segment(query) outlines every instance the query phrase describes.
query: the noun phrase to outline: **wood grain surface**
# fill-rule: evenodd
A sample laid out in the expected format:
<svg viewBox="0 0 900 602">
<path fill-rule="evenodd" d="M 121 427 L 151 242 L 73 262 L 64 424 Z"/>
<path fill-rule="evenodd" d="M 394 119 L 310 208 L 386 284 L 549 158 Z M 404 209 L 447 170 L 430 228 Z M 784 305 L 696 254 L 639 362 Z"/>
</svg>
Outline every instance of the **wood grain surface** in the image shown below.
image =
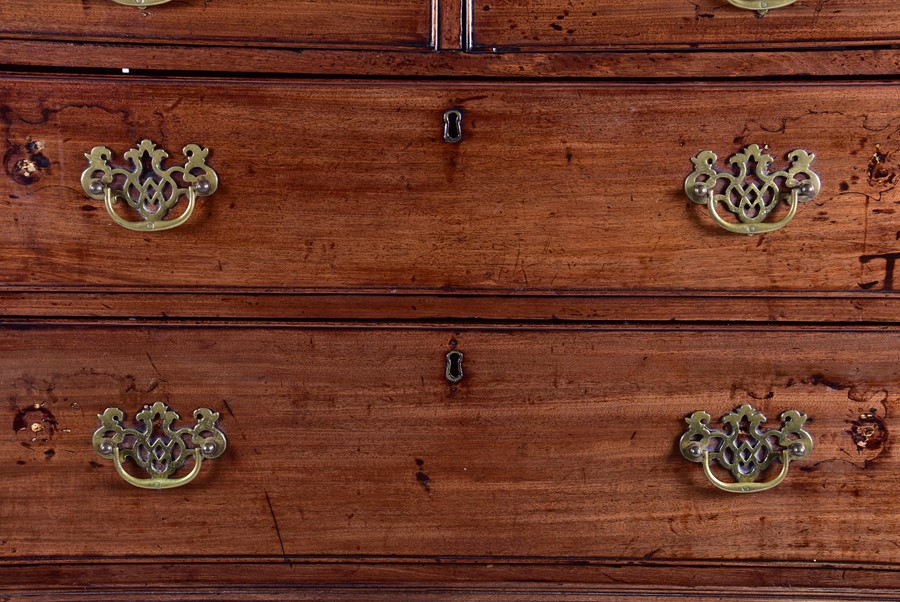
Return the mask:
<svg viewBox="0 0 900 602">
<path fill-rule="evenodd" d="M 739 601 L 894 602 L 900 598 L 897 569 L 882 565 L 855 565 L 848 563 L 736 563 L 713 561 L 698 563 L 646 560 L 616 560 L 489 558 L 405 558 L 396 556 L 360 558 L 239 558 L 158 558 L 117 561 L 57 559 L 0 562 L 0 577 L 5 585 L 3 602 L 21 599 L 63 601 L 102 597 L 120 600 L 300 600 L 501 600 L 623 601 L 636 599 L 655 602 L 662 600 Z"/>
<path fill-rule="evenodd" d="M 761 17 L 720 0 L 480 0 L 179 0 L 139 11 L 104 0 L 0 0 L 0 396 L 0 602 L 97 600 L 546 601 L 900 602 L 900 505 L 892 441 L 900 383 L 897 281 L 900 156 L 900 14 L 889 0 L 802 0 Z M 189 142 L 206 146 L 223 184 L 180 230 L 142 235 L 120 229 L 79 187 L 85 152 L 105 144 L 117 157 L 144 137 L 166 148 L 176 163 Z M 768 146 L 779 162 L 795 147 L 814 152 L 824 191 L 784 231 L 751 238 L 722 232 L 681 190 L 692 156 L 706 148 L 726 157 L 752 143 Z M 676 449 L 688 415 L 702 408 L 718 418 L 745 402 L 763 410 L 774 427 L 783 409 L 807 412 L 816 448 L 777 489 L 752 496 L 717 491 Z M 197 406 L 217 410 L 229 449 L 187 487 L 162 492 L 133 489 L 90 446 L 99 411 L 116 406 L 128 415 L 157 400 L 167 403 L 187 421 Z M 442 112 L 462 109 L 464 140 L 455 146 L 441 141 Z M 463 382 L 452 385 L 444 378 L 445 353 L 463 351 Z"/>
<path fill-rule="evenodd" d="M 147 289 L 136 291 L 77 291 L 35 288 L 24 291 L 0 290 L 0 313 L 6 317 L 35 319 L 84 318 L 216 319 L 313 320 L 344 320 L 362 322 L 393 320 L 400 322 L 423 320 L 434 322 L 485 321 L 510 322 L 671 322 L 830 323 L 897 323 L 900 318 L 900 300 L 891 292 L 865 292 L 854 295 L 821 294 L 817 295 L 776 294 L 756 292 L 745 294 L 558 294 L 487 294 L 345 293 L 336 292 L 284 293 L 262 290 L 222 293 L 188 293 Z"/>
<path fill-rule="evenodd" d="M 4 0 L 0 9 L 0 35 L 11 38 L 36 39 L 61 39 L 79 41 L 152 41 L 163 44 L 188 44 L 221 43 L 255 46 L 364 47 L 429 47 L 435 44 L 436 3 L 429 0 L 392 0 L 388 2 L 373 0 L 267 0 L 256 2 L 237 0 L 176 0 L 167 4 L 139 9 L 118 4 L 110 0 Z M 193 69 L 192 64 L 161 66 L 166 69 Z"/>
<path fill-rule="evenodd" d="M 571 584 L 559 584 L 555 586 L 536 586 L 529 584 L 498 586 L 492 584 L 470 587 L 442 584 L 425 584 L 398 586 L 367 584 L 363 586 L 302 586 L 282 584 L 281 585 L 224 587 L 216 589 L 191 586 L 131 589 L 103 587 L 76 592 L 74 587 L 36 592 L 17 592 L 4 596 L 3 602 L 33 601 L 68 602 L 97 599 L 101 596 L 117 600 L 138 602 L 176 599 L 183 602 L 228 601 L 244 602 L 295 601 L 335 602 L 346 601 L 387 602 L 442 602 L 446 601 L 489 602 L 518 602 L 523 599 L 533 602 L 624 602 L 636 600 L 640 602 L 670 602 L 674 600 L 690 600 L 700 602 L 896 602 L 900 597 L 897 591 L 871 590 L 832 590 L 817 588 L 770 588 L 766 587 L 718 589 L 676 588 L 612 588 L 578 587 Z"/>
<path fill-rule="evenodd" d="M 0 35 L 8 38 L 119 42 L 153 41 L 164 44 L 222 44 L 324 48 L 459 47 L 458 41 L 464 34 L 471 49 L 557 49 L 600 50 L 612 47 L 646 48 L 727 47 L 758 49 L 775 46 L 888 45 L 897 42 L 898 19 L 890 0 L 800 0 L 793 6 L 770 11 L 765 17 L 729 5 L 725 0 L 699 0 L 695 2 L 669 2 L 665 0 L 630 0 L 626 2 L 569 2 L 506 0 L 466 1 L 464 12 L 457 1 L 400 0 L 387 3 L 367 0 L 313 1 L 273 0 L 250 4 L 232 0 L 203 1 L 184 0 L 142 9 L 120 6 L 109 0 L 46 0 L 36 3 L 25 0 L 6 0 L 0 11 Z"/>
<path fill-rule="evenodd" d="M 435 557 L 550 559 L 625 559 L 670 562 L 854 563 L 898 567 L 900 555 L 892 540 L 900 525 L 900 503 L 893 494 L 898 466 L 891 451 L 892 410 L 900 377 L 895 352 L 900 336 L 897 330 L 605 329 L 261 327 L 85 326 L 9 324 L 0 333 L 0 372 L 8 426 L 0 444 L 0 556 L 6 561 L 45 563 L 66 558 L 118 562 L 158 556 L 320 558 L 403 557 L 424 562 Z M 717 491 L 676 449 L 687 415 L 702 408 L 717 418 L 743 403 L 751 403 L 775 420 L 782 410 L 797 409 L 809 414 L 816 445 L 813 458 L 793 464 L 788 479 L 772 492 L 740 496 Z M 130 487 L 90 447 L 97 414 L 112 405 L 128 413 L 161 399 L 186 417 L 198 406 L 218 410 L 230 445 L 224 457 L 204 463 L 200 477 L 186 488 L 154 492 Z M 444 378 L 444 357 L 453 342 L 464 355 L 465 380 L 453 388 Z"/>
<path fill-rule="evenodd" d="M 762 18 L 755 12 L 734 7 L 725 0 L 648 0 L 602 1 L 572 0 L 566 3 L 553 0 L 470 0 L 470 44 L 473 48 L 524 49 L 554 48 L 585 51 L 613 47 L 695 47 L 700 46 L 762 48 L 780 45 L 821 47 L 849 43 L 880 45 L 895 43 L 900 39 L 900 15 L 891 0 L 801 0 L 790 6 L 772 10 Z"/>
<path fill-rule="evenodd" d="M 649 79 L 684 78 L 694 81 L 727 77 L 895 77 L 900 74 L 900 49 L 892 47 L 819 48 L 700 51 L 695 50 L 566 52 L 465 52 L 442 48 L 441 53 L 425 50 L 397 49 L 362 52 L 355 50 L 318 49 L 314 52 L 298 52 L 293 49 L 274 47 L 260 48 L 223 45 L 190 46 L 128 43 L 79 43 L 54 40 L 22 39 L 0 39 L 0 57 L 17 69 L 86 71 L 107 70 L 117 73 L 127 67 L 132 73 L 165 72 L 168 65 L 177 64 L 189 65 L 192 74 L 208 73 L 271 74 L 429 78 L 444 77 L 544 78 Z M 444 45 L 458 44 L 458 32 L 449 27 L 442 29 Z"/>
<path fill-rule="evenodd" d="M 466 291 L 494 292 L 703 291 L 881 292 L 893 290 L 898 233 L 896 180 L 899 118 L 894 110 L 896 84 L 601 85 L 340 83 L 8 77 L 2 82 L 5 171 L 0 198 L 0 281 L 9 286 L 143 287 L 160 290 L 260 287 L 289 291 L 325 290 L 438 293 Z M 203 200 L 188 225 L 169 232 L 138 235 L 113 224 L 100 203 L 87 199 L 79 184 L 86 150 L 104 144 L 120 155 L 141 138 L 152 138 L 180 160 L 180 147 L 193 142 L 210 148 L 209 163 L 218 170 L 222 184 L 215 196 Z M 817 154 L 814 166 L 825 182 L 819 199 L 804 205 L 786 229 L 754 238 L 725 232 L 683 194 L 683 181 L 698 150 L 713 149 L 724 158 L 752 143 L 769 146 L 781 166 L 787 152 L 799 147 Z M 464 141 L 454 146 L 441 140 L 442 112 L 452 106 L 464 111 Z M 25 159 L 38 164 L 37 172 L 23 176 L 19 167 Z M 39 161 L 32 154 L 34 140 L 42 144 Z"/>
</svg>

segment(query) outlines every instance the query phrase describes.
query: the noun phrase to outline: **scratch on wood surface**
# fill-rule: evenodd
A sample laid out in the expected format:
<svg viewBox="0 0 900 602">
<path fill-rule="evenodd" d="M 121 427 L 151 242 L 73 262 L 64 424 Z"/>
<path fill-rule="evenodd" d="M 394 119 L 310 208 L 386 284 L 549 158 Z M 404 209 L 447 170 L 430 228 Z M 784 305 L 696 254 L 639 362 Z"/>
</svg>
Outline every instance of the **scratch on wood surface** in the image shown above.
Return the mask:
<svg viewBox="0 0 900 602">
<path fill-rule="evenodd" d="M 279 542 L 284 560 L 290 565 L 292 564 L 287 555 L 283 540 L 278 523 L 270 498 L 268 491 L 264 491 L 265 497 L 273 522 Z"/>
<path fill-rule="evenodd" d="M 222 401 L 225 408 L 229 415 L 236 421 L 236 418 L 234 413 L 227 399 L 223 399 Z"/>
</svg>

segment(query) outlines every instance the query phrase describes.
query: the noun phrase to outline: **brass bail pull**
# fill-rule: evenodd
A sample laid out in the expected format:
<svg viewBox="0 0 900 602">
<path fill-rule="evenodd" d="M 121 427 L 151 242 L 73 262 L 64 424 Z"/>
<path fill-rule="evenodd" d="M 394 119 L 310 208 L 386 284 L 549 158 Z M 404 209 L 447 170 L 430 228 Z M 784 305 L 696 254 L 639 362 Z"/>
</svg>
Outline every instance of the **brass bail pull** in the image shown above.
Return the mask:
<svg viewBox="0 0 900 602">
<path fill-rule="evenodd" d="M 114 0 L 112 1 L 122 5 L 136 7 L 141 8 L 155 6 L 167 3 L 172 0 Z"/>
<path fill-rule="evenodd" d="M 107 408 L 99 417 L 101 424 L 93 436 L 93 447 L 101 457 L 113 461 L 117 473 L 129 484 L 143 489 L 170 489 L 188 484 L 199 475 L 202 460 L 220 457 L 227 447 L 224 433 L 217 428 L 218 413 L 206 408 L 198 408 L 194 413 L 196 424 L 190 427 L 174 428 L 173 423 L 179 419 L 179 415 L 162 402 L 156 402 L 136 414 L 135 419 L 140 425 L 132 428 L 123 425 L 124 412 L 117 408 Z M 129 458 L 135 466 L 148 474 L 149 478 L 142 478 L 132 475 L 125 466 Z M 177 476 L 187 466 L 188 473 L 181 476 Z"/>
<path fill-rule="evenodd" d="M 744 9 L 757 11 L 760 15 L 764 15 L 771 9 L 781 8 L 795 3 L 798 0 L 727 0 L 732 5 Z"/>
<path fill-rule="evenodd" d="M 708 426 L 710 415 L 702 411 L 695 412 L 686 419 L 689 428 L 681 437 L 679 447 L 683 456 L 690 461 L 702 464 L 705 477 L 718 489 L 734 493 L 749 493 L 765 491 L 774 488 L 785 480 L 792 460 L 801 460 L 809 456 L 813 449 L 813 437 L 803 428 L 809 418 L 794 409 L 781 413 L 782 429 L 761 430 L 767 417 L 749 405 L 744 405 L 723 417 L 724 429 L 715 429 Z M 775 461 L 781 462 L 781 470 L 773 480 L 761 482 L 757 480 Z M 723 481 L 714 474 L 713 465 L 719 466 L 732 474 L 733 482 Z"/>
<path fill-rule="evenodd" d="M 704 150 L 691 160 L 695 170 L 685 179 L 684 190 L 693 203 L 705 205 L 714 222 L 729 232 L 751 235 L 775 231 L 785 227 L 795 216 L 800 204 L 815 199 L 821 190 L 821 179 L 811 167 L 815 155 L 799 149 L 788 154 L 791 163 L 787 169 L 770 171 L 774 158 L 755 143 L 729 158 L 730 169 L 719 170 L 717 166 L 718 156 L 714 151 Z M 786 213 L 772 222 L 780 207 L 786 207 Z"/>
<path fill-rule="evenodd" d="M 218 189 L 218 174 L 205 163 L 209 150 L 193 144 L 188 145 L 182 150 L 187 163 L 166 168 L 162 166 L 169 154 L 149 140 L 144 140 L 125 153 L 124 158 L 130 162 L 130 167 L 115 167 L 111 165 L 112 151 L 105 147 L 95 147 L 85 156 L 90 164 L 81 177 L 82 188 L 90 198 L 103 202 L 112 221 L 129 230 L 145 232 L 168 230 L 184 224 L 192 215 L 198 198 L 212 195 Z M 136 219 L 127 219 L 119 214 L 115 206 L 121 202 L 130 210 Z M 187 201 L 181 213 L 169 218 L 170 214 L 177 213 L 176 207 L 183 198 Z"/>
</svg>

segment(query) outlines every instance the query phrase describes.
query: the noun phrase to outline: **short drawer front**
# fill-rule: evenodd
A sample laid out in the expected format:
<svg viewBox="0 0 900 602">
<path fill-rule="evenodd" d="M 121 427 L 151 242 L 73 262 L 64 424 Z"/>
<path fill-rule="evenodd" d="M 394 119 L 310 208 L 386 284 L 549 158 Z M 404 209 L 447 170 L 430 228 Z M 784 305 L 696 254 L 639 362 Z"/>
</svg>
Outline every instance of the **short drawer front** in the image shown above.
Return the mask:
<svg viewBox="0 0 900 602">
<path fill-rule="evenodd" d="M 817 47 L 850 43 L 877 45 L 897 41 L 900 30 L 900 16 L 891 0 L 835 0 L 823 3 L 817 0 L 798 0 L 792 5 L 770 10 L 761 18 L 757 12 L 732 5 L 729 0 L 698 0 L 694 2 L 679 2 L 671 0 L 579 1 L 562 4 L 549 0 L 487 0 L 471 3 L 470 30 L 474 49 L 573 50 L 607 50 L 611 47 L 652 48 L 699 46 L 766 49 L 781 45 Z M 750 4 L 753 0 L 735 0 L 739 3 Z M 804 72 L 799 64 L 796 72 Z"/>
<path fill-rule="evenodd" d="M 0 362 L 8 428 L 0 444 L 0 553 L 5 560 L 62 556 L 119 559 L 135 556 L 436 556 L 697 559 L 872 562 L 899 563 L 900 553 L 891 542 L 900 526 L 900 504 L 894 494 L 899 467 L 890 451 L 891 405 L 900 382 L 895 353 L 900 337 L 896 331 L 595 330 L 147 327 L 87 327 L 75 329 L 30 326 L 0 330 Z M 719 491 L 677 449 L 688 416 L 701 409 L 718 418 L 748 402 L 777 423 L 781 411 L 794 409 L 806 414 L 815 445 L 811 457 L 791 464 L 789 475 L 775 490 L 744 495 Z M 229 445 L 223 456 L 205 463 L 196 480 L 175 490 L 152 491 L 131 487 L 92 449 L 91 436 L 107 406 L 124 409 L 129 423 L 142 405 L 164 401 L 188 423 L 198 406 L 216 411 Z M 464 353 L 464 377 L 453 386 L 446 380 L 444 358 L 450 348 Z"/>
<path fill-rule="evenodd" d="M 5 0 L 0 17 L 0 33 L 12 37 L 112 41 L 153 41 L 183 44 L 250 44 L 254 46 L 299 46 L 348 48 L 369 47 L 429 47 L 433 44 L 432 23 L 432 2 L 425 0 L 393 0 L 389 2 L 374 0 L 342 0 L 338 2 L 322 2 L 314 0 L 268 0 L 257 2 L 245 2 L 241 0 L 182 0 L 141 8 L 121 5 L 113 0 L 45 0 L 37 3 L 27 0 Z M 159 69 L 201 70 L 204 65 L 173 65 L 162 62 Z"/>
<path fill-rule="evenodd" d="M 481 86 L 333 83 L 292 83 L 7 78 L 4 82 L 6 144 L 0 220 L 0 282 L 13 287 L 137 288 L 156 292 L 217 287 L 253 287 L 291 291 L 496 292 L 702 291 L 875 292 L 892 289 L 900 225 L 896 214 L 898 126 L 895 85 L 735 85 L 675 86 L 531 85 Z M 87 197 L 80 182 L 87 152 L 97 145 L 110 148 L 116 165 L 128 165 L 122 154 L 144 138 L 155 141 L 183 166 L 182 147 L 194 143 L 210 150 L 206 160 L 220 176 L 215 195 L 199 199 L 190 220 L 174 231 L 133 233 L 113 223 L 102 202 Z M 752 144 L 768 146 L 777 170 L 786 167 L 788 153 L 800 148 L 816 155 L 812 166 L 822 179 L 822 190 L 813 202 L 805 202 L 785 229 L 755 237 L 729 233 L 715 224 L 705 206 L 690 202 L 683 185 L 700 150 L 714 150 L 724 171 L 727 158 Z M 462 111 L 462 141 L 452 145 L 443 141 L 443 114 L 451 106 Z M 177 305 L 164 310 L 177 316 Z"/>
</svg>

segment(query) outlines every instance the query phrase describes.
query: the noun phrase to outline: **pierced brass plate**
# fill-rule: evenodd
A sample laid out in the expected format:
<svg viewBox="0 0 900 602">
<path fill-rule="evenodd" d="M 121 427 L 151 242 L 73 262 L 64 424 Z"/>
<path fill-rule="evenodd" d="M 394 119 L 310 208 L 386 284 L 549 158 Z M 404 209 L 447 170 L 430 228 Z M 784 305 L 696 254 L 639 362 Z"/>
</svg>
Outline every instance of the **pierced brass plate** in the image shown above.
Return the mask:
<svg viewBox="0 0 900 602">
<path fill-rule="evenodd" d="M 744 9 L 757 11 L 761 15 L 766 14 L 768 10 L 787 6 L 796 2 L 798 0 L 728 0 L 729 3 L 737 7 Z"/>
<path fill-rule="evenodd" d="M 113 2 L 124 5 L 128 6 L 137 7 L 147 7 L 159 5 L 167 3 L 172 0 L 113 0 Z"/>
<path fill-rule="evenodd" d="M 103 201 L 110 216 L 114 222 L 129 230 L 142 231 L 159 231 L 175 228 L 186 222 L 193 212 L 198 197 L 211 195 L 218 189 L 218 174 L 205 163 L 209 150 L 193 144 L 188 145 L 182 150 L 187 161 L 185 165 L 165 168 L 161 165 L 169 156 L 165 150 L 159 148 L 151 141 L 146 139 L 122 155 L 132 164 L 129 168 L 113 167 L 109 162 L 112 157 L 112 151 L 105 147 L 97 146 L 84 156 L 89 160 L 89 167 L 83 172 L 81 180 L 84 191 L 93 199 Z M 125 219 L 116 212 L 115 205 L 120 201 L 124 201 L 141 221 Z M 171 219 L 165 219 L 181 199 L 187 197 L 187 206 L 181 214 Z"/>
<path fill-rule="evenodd" d="M 774 158 L 754 143 L 728 159 L 728 163 L 732 166 L 731 170 L 720 171 L 715 167 L 719 157 L 714 151 L 704 150 L 691 160 L 695 168 L 685 181 L 685 192 L 693 202 L 706 205 L 711 216 L 718 225 L 731 232 L 750 235 L 774 231 L 786 226 L 795 216 L 800 202 L 807 202 L 816 198 L 821 188 L 820 177 L 810 168 L 815 155 L 803 150 L 795 150 L 788 154 L 791 164 L 787 170 L 770 171 Z M 787 207 L 787 213 L 774 223 L 766 221 L 783 202 Z M 720 212 L 720 206 L 732 214 L 736 221 L 726 219 Z"/>
<path fill-rule="evenodd" d="M 709 427 L 710 415 L 703 411 L 694 412 L 686 421 L 689 428 L 681 437 L 679 444 L 682 455 L 691 462 L 703 463 L 704 473 L 710 482 L 718 488 L 729 492 L 742 493 L 758 492 L 773 488 L 782 482 L 787 475 L 791 460 L 801 460 L 810 455 L 813 449 L 813 437 L 803 428 L 809 417 L 795 410 L 784 411 L 781 415 L 782 429 L 760 430 L 767 418 L 751 406 L 746 404 L 721 418 L 726 427 L 722 430 Z M 756 482 L 760 476 L 776 460 L 782 461 L 782 469 L 777 477 L 771 481 Z M 714 462 L 731 473 L 736 482 L 724 482 L 714 475 L 711 467 Z"/>
<path fill-rule="evenodd" d="M 215 426 L 220 414 L 206 408 L 199 408 L 193 413 L 197 423 L 192 427 L 173 428 L 173 424 L 180 416 L 161 401 L 145 407 L 135 417 L 142 427 L 132 428 L 123 426 L 124 412 L 117 408 L 108 408 L 98 416 L 102 425 L 93 434 L 93 446 L 100 456 L 113 461 L 117 472 L 125 481 L 137 487 L 149 489 L 166 489 L 185 485 L 195 479 L 199 473 L 202 460 L 217 458 L 226 450 L 226 440 L 224 434 Z M 126 471 L 123 465 L 128 459 L 148 474 L 150 478 L 138 478 Z M 184 467 L 190 459 L 194 462 L 187 475 L 177 478 L 171 478 Z"/>
</svg>

